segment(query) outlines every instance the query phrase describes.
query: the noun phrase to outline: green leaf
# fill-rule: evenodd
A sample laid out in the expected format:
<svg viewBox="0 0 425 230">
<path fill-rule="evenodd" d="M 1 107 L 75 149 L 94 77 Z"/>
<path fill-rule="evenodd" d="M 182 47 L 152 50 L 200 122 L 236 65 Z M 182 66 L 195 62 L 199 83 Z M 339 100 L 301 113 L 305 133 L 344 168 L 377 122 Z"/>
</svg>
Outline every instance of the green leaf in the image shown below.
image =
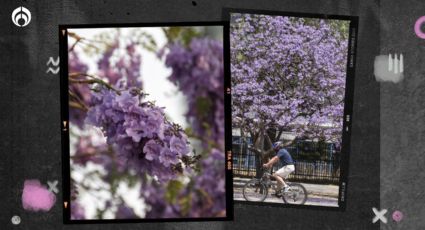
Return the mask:
<svg viewBox="0 0 425 230">
<path fill-rule="evenodd" d="M 169 182 L 167 186 L 167 190 L 165 195 L 165 199 L 170 203 L 175 203 L 179 194 L 179 193 L 184 186 L 180 181 L 173 180 Z"/>
<path fill-rule="evenodd" d="M 174 42 L 179 41 L 183 46 L 188 47 L 188 46 L 193 38 L 200 37 L 201 35 L 202 34 L 195 29 L 190 27 L 170 27 L 163 30 L 169 42 Z"/>
<path fill-rule="evenodd" d="M 196 107 L 197 113 L 200 118 L 206 117 L 210 112 L 211 111 L 212 103 L 210 99 L 205 97 L 198 97 L 196 101 Z"/>
<path fill-rule="evenodd" d="M 236 57 L 237 61 L 244 61 L 246 59 L 243 53 L 241 52 L 239 52 Z"/>
<path fill-rule="evenodd" d="M 188 195 L 184 197 L 179 200 L 179 205 L 180 205 L 183 216 L 187 216 L 189 213 L 191 206 L 191 202 L 192 198 L 190 193 L 189 195 Z"/>
<path fill-rule="evenodd" d="M 192 39 L 200 36 L 200 33 L 195 30 L 191 28 L 187 28 L 187 29 L 182 30 L 181 36 L 182 41 L 185 46 L 189 46 L 190 43 Z"/>
</svg>

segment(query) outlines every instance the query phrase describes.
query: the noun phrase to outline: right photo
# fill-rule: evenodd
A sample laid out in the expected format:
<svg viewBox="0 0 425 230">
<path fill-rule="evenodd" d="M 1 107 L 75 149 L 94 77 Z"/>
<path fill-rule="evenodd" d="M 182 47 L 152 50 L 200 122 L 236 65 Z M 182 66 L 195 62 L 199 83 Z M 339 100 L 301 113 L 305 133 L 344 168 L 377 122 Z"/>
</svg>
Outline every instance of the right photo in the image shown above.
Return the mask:
<svg viewBox="0 0 425 230">
<path fill-rule="evenodd" d="M 350 18 L 345 16 L 340 19 L 335 17 L 328 18 L 317 16 L 285 16 L 260 12 L 231 10 L 230 15 L 230 47 L 232 102 L 232 145 L 234 200 L 247 202 L 334 207 L 340 207 L 345 200 L 344 196 L 346 183 L 343 176 L 349 152 L 343 147 L 349 142 L 344 129 L 344 122 L 349 122 L 350 117 L 346 105 L 352 91 L 347 86 L 348 73 L 350 48 Z"/>
</svg>

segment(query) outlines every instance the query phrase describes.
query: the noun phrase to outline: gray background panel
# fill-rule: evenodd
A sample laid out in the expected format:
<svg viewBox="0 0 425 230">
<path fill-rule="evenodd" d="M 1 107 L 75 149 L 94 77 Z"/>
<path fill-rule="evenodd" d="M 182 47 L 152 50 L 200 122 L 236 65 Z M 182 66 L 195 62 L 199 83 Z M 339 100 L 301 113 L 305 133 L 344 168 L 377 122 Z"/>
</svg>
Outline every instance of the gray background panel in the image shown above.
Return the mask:
<svg viewBox="0 0 425 230">
<path fill-rule="evenodd" d="M 380 115 L 381 135 L 381 207 L 388 209 L 388 224 L 382 224 L 380 229 L 425 229 L 425 210 L 424 205 L 425 195 L 424 190 L 425 172 L 424 168 L 425 162 L 424 152 L 425 146 L 425 71 L 424 66 L 425 40 L 418 38 L 414 32 L 415 21 L 421 16 L 425 15 L 425 2 L 417 0 L 412 0 L 396 4 L 395 1 L 381 0 L 380 15 L 380 31 L 381 54 L 402 53 L 404 57 L 404 79 L 397 84 L 386 82 L 380 84 L 380 105 L 381 111 Z M 396 210 L 400 210 L 404 215 L 404 220 L 398 223 L 391 220 L 391 215 Z"/>
</svg>

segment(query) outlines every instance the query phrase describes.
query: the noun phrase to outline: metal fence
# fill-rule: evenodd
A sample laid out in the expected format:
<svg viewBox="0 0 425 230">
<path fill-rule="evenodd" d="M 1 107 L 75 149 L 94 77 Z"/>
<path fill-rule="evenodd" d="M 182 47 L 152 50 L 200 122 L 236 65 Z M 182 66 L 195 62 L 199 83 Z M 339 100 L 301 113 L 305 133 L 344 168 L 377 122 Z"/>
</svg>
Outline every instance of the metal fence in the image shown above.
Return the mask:
<svg viewBox="0 0 425 230">
<path fill-rule="evenodd" d="M 325 143 L 319 144 L 315 142 L 307 141 L 297 141 L 294 145 L 286 148 L 289 151 L 295 162 L 295 171 L 287 178 L 291 181 L 298 181 L 316 183 L 327 183 L 338 184 L 340 175 L 340 166 L 339 152 L 335 150 L 334 144 L 330 143 Z M 247 144 L 243 144 L 239 137 L 233 137 L 233 147 L 232 151 L 233 155 L 233 173 L 235 177 L 255 177 L 256 173 L 257 161 L 262 161 L 255 154 L 247 148 L 247 145 L 252 145 L 251 140 L 247 139 Z M 281 166 L 276 164 L 272 171 L 275 171 Z M 263 161 L 258 163 L 262 165 Z"/>
</svg>

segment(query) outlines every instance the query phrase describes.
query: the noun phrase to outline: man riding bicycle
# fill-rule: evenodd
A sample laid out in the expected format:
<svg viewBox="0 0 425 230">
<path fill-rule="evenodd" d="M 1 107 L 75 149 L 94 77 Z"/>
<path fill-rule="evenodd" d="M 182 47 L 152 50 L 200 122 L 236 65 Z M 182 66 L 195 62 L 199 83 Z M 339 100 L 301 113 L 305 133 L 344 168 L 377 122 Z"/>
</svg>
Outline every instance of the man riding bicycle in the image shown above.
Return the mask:
<svg viewBox="0 0 425 230">
<path fill-rule="evenodd" d="M 284 147 L 289 146 L 291 142 L 289 142 L 284 145 L 279 141 L 280 142 L 275 142 L 273 145 L 273 150 L 278 154 L 272 158 L 265 164 L 264 163 L 263 167 L 268 168 L 272 167 L 275 163 L 279 161 L 281 162 L 283 166 L 276 171 L 272 176 L 276 179 L 277 183 L 276 195 L 280 197 L 282 189 L 283 187 L 283 192 L 287 192 L 289 188 L 289 186 L 285 183 L 284 179 L 291 173 L 295 171 L 294 161 L 289 153 Z"/>
</svg>

